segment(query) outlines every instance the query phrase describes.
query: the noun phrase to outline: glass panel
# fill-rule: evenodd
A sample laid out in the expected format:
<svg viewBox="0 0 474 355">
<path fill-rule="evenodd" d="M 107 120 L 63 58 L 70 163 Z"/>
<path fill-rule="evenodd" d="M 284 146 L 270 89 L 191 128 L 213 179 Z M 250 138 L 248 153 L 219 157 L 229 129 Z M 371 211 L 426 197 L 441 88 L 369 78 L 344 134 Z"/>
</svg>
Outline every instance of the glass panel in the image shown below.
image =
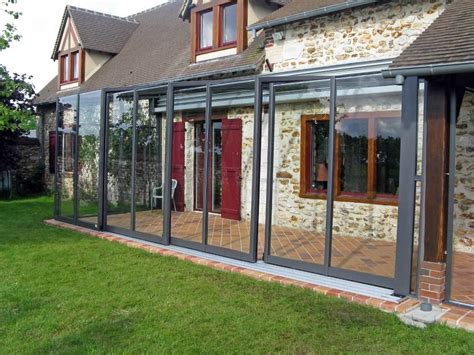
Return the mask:
<svg viewBox="0 0 474 355">
<path fill-rule="evenodd" d="M 133 93 L 127 92 L 125 93 L 108 94 L 108 139 L 107 190 L 107 225 L 127 229 L 131 228 L 131 187 L 132 165 L 132 141 L 133 129 L 132 125 L 133 113 Z"/>
<path fill-rule="evenodd" d="M 78 79 L 79 77 L 79 52 L 76 52 L 72 54 L 73 58 L 73 79 Z"/>
<path fill-rule="evenodd" d="M 212 133 L 211 150 L 212 154 L 211 159 L 211 168 L 212 172 L 211 176 L 212 200 L 212 212 L 220 213 L 221 209 L 222 195 L 222 173 L 221 169 L 222 149 L 222 122 L 213 122 L 212 127 Z"/>
<path fill-rule="evenodd" d="M 376 194 L 379 195 L 379 194 L 392 196 L 398 196 L 399 177 L 400 165 L 401 120 L 390 118 L 384 118 L 375 120 L 376 130 Z"/>
<path fill-rule="evenodd" d="M 223 44 L 228 44 L 236 42 L 237 38 L 237 4 L 233 4 L 223 7 L 223 17 L 222 21 L 223 29 L 222 28 L 223 34 L 222 33 L 223 38 Z"/>
<path fill-rule="evenodd" d="M 57 190 L 59 198 L 59 216 L 70 218 L 74 218 L 74 204 L 73 177 L 75 161 L 74 159 L 76 134 L 77 95 L 65 97 L 59 99 L 60 111 L 58 126 L 58 145 L 56 151 L 57 157 L 56 161 L 58 177 L 57 184 Z"/>
<path fill-rule="evenodd" d="M 385 80 L 377 75 L 337 79 L 337 111 L 335 127 L 335 158 L 334 195 L 331 266 L 348 270 L 390 278 L 394 277 L 398 212 L 398 181 L 400 152 L 401 88 L 389 80 Z"/>
<path fill-rule="evenodd" d="M 340 159 L 338 159 L 338 169 L 340 169 L 340 184 L 341 192 L 346 194 L 361 195 L 365 195 L 367 191 L 368 165 L 368 121 L 365 119 L 352 119 L 347 117 L 341 117 L 338 123 L 337 130 L 340 142 Z"/>
<path fill-rule="evenodd" d="M 67 55 L 61 57 L 62 63 L 62 70 L 63 70 L 62 75 L 62 79 L 65 83 L 65 81 L 69 81 L 69 56 Z"/>
<path fill-rule="evenodd" d="M 212 120 L 210 149 L 209 184 L 209 203 L 210 209 L 208 235 L 208 244 L 244 253 L 249 253 L 250 239 L 251 204 L 252 196 L 253 132 L 254 116 L 255 86 L 254 82 L 248 82 L 216 87 L 212 87 Z"/>
<path fill-rule="evenodd" d="M 204 170 L 199 171 L 199 167 L 204 165 L 204 143 L 205 135 L 204 128 L 206 93 L 206 87 L 175 90 L 175 101 L 172 133 L 173 137 L 172 166 L 172 187 L 171 237 L 202 244 L 202 211 L 197 207 L 202 206 L 203 197 Z M 197 179 L 195 173 L 202 178 Z"/>
<path fill-rule="evenodd" d="M 474 106 L 474 94 L 466 91 L 457 123 L 456 134 L 456 159 L 455 163 L 456 169 L 454 201 L 453 249 L 452 262 L 451 287 L 451 300 L 467 304 L 474 305 L 474 176 L 472 172 L 474 165 L 473 142 L 472 133 L 474 130 L 474 122 L 472 113 Z"/>
<path fill-rule="evenodd" d="M 136 126 L 137 147 L 136 168 L 136 193 L 135 197 L 136 203 L 136 231 L 161 237 L 163 232 L 163 199 L 164 165 L 164 154 L 166 123 L 166 115 L 165 111 L 166 103 L 166 92 L 161 89 L 157 89 L 144 93 L 140 93 L 138 104 L 138 118 Z"/>
<path fill-rule="evenodd" d="M 213 11 L 209 11 L 201 13 L 200 18 L 200 35 L 199 48 L 204 49 L 212 47 L 213 43 Z"/>
<path fill-rule="evenodd" d="M 97 91 L 80 95 L 79 132 L 79 153 L 78 176 L 78 218 L 85 222 L 91 223 L 95 225 L 98 221 L 98 207 L 99 203 L 98 190 L 99 172 L 100 140 L 100 122 L 101 100 L 101 92 Z"/>
<path fill-rule="evenodd" d="M 324 261 L 326 222 L 326 192 L 328 180 L 328 152 L 330 100 L 330 83 L 327 79 L 315 82 L 295 83 L 275 86 L 275 120 L 273 174 L 273 196 L 271 221 L 265 221 L 271 224 L 271 240 L 270 255 L 295 261 L 322 265 Z M 263 144 L 267 146 L 269 137 Z"/>
<path fill-rule="evenodd" d="M 328 150 L 329 128 L 329 122 L 328 118 L 323 120 L 313 120 L 308 123 L 311 131 L 310 141 L 311 149 L 311 155 L 310 159 L 311 165 L 309 181 L 311 182 L 311 191 L 326 193 L 328 186 Z"/>
</svg>

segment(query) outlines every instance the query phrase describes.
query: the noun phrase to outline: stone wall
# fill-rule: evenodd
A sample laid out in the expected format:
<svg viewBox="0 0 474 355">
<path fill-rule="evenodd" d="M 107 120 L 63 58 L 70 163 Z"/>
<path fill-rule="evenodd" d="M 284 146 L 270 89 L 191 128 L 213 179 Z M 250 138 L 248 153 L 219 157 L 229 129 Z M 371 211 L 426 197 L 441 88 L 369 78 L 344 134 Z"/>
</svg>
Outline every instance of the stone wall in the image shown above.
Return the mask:
<svg viewBox="0 0 474 355">
<path fill-rule="evenodd" d="M 396 57 L 424 31 L 444 10 L 447 0 L 397 0 L 362 7 L 351 10 L 276 27 L 266 32 L 266 51 L 268 60 L 273 66 L 273 71 L 282 71 L 315 67 L 321 67 L 342 63 L 357 62 Z M 273 32 L 283 32 L 285 40 L 274 42 L 272 36 Z"/>
<path fill-rule="evenodd" d="M 466 92 L 462 106 L 457 126 L 456 157 L 456 167 L 454 219 L 454 236 L 455 250 L 466 251 L 474 253 L 474 94 Z"/>
<path fill-rule="evenodd" d="M 55 131 L 56 127 L 56 105 L 52 105 L 45 108 L 41 108 L 41 112 L 38 118 L 38 138 L 40 141 L 42 153 L 42 159 L 44 159 L 44 179 L 47 190 L 51 192 L 54 191 L 54 174 L 50 173 L 50 165 L 55 163 L 50 161 L 49 156 L 49 131 Z"/>
<path fill-rule="evenodd" d="M 20 195 L 22 196 L 36 193 L 40 193 L 44 191 L 44 187 L 43 172 L 44 168 L 41 157 L 41 149 L 39 140 L 37 138 L 19 137 L 6 137 L 2 136 L 0 139 L 0 173 L 7 171 L 11 171 L 11 184 L 11 193 L 14 195 Z M 10 191 L 0 191 L 0 197 L 10 197 Z"/>
</svg>

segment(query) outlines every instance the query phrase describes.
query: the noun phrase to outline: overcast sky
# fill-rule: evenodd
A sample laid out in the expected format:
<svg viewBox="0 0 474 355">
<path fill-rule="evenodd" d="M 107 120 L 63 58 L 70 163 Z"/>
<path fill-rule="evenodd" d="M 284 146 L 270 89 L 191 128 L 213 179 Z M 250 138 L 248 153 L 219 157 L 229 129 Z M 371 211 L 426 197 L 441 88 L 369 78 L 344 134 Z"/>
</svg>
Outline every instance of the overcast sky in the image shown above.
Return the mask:
<svg viewBox="0 0 474 355">
<path fill-rule="evenodd" d="M 18 0 L 18 4 L 10 7 L 23 13 L 19 20 L 14 21 L 22 38 L 20 42 L 14 44 L 8 49 L 0 52 L 0 63 L 6 66 L 10 72 L 26 73 L 34 76 L 33 82 L 37 91 L 41 90 L 57 73 L 57 62 L 51 61 L 51 56 L 63 13 L 66 5 L 74 5 L 80 7 L 121 16 L 126 16 L 155 6 L 168 0 L 40 0 Z M 2 30 L 5 22 L 5 17 L 0 15 L 0 23 Z"/>
</svg>

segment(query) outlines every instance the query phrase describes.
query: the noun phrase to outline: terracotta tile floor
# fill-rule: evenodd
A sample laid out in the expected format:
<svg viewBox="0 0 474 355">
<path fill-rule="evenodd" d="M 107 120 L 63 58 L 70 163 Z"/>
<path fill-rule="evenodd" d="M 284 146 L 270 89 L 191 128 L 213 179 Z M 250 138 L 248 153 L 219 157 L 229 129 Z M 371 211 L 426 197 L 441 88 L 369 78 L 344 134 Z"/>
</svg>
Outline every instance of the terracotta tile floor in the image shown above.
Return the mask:
<svg viewBox="0 0 474 355">
<path fill-rule="evenodd" d="M 332 266 L 349 270 L 363 272 L 386 277 L 394 277 L 396 244 L 392 242 L 349 237 L 333 235 Z M 288 259 L 305 261 L 310 263 L 323 264 L 324 256 L 324 235 L 301 229 L 272 226 L 272 237 L 271 254 Z M 248 222 L 223 219 L 219 215 L 209 214 L 208 244 L 248 253 L 250 240 L 250 227 Z M 462 302 L 474 304 L 474 254 L 456 252 L 453 267 L 454 273 L 453 278 L 452 299 Z M 195 212 L 173 212 L 171 230 L 173 237 L 201 243 L 202 214 Z M 162 216 L 161 210 L 148 211 L 136 212 L 136 230 L 148 234 L 161 235 L 163 229 Z M 129 228 L 130 220 L 130 214 L 108 215 L 108 225 L 125 228 Z M 261 224 L 259 231 L 259 256 L 263 256 L 263 244 L 264 226 Z"/>
</svg>

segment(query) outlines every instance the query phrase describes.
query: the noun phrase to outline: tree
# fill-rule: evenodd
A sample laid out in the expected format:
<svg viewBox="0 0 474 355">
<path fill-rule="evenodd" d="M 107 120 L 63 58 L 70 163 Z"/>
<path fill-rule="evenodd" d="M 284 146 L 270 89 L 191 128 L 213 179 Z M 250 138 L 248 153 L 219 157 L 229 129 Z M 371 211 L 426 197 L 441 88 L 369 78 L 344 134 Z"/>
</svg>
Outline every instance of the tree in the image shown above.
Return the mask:
<svg viewBox="0 0 474 355">
<path fill-rule="evenodd" d="M 27 132 L 35 126 L 35 112 L 33 104 L 33 100 L 36 95 L 34 87 L 30 81 L 33 77 L 28 75 L 15 73 L 11 74 L 4 65 L 0 64 L 0 136 L 16 136 Z M 12 42 L 18 41 L 22 38 L 17 32 L 17 27 L 11 22 L 7 22 L 1 31 L 0 36 L 0 51 L 8 49 Z M 17 3 L 17 0 L 7 0 L 0 3 L 0 12 L 4 14 L 11 21 L 16 20 L 21 16 L 20 12 L 11 10 L 10 6 Z"/>
</svg>

